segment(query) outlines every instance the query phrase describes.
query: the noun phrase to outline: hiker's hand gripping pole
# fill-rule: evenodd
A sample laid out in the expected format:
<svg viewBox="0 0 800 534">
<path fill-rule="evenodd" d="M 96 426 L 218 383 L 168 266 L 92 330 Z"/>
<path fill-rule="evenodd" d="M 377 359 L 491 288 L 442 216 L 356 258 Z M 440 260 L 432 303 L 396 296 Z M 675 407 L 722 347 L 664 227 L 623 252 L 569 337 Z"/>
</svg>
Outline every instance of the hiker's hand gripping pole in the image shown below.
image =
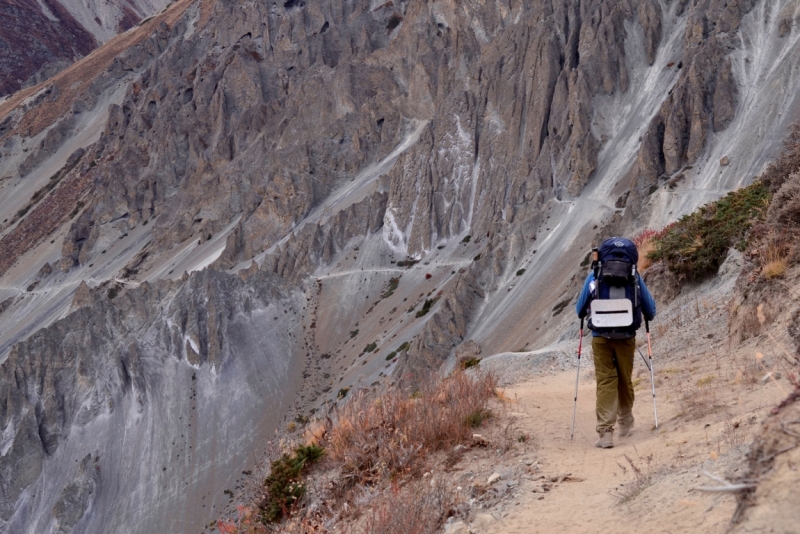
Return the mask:
<svg viewBox="0 0 800 534">
<path fill-rule="evenodd" d="M 650 363 L 649 368 L 650 368 L 653 402 L 654 406 L 655 428 L 658 429 L 658 420 L 656 402 L 656 398 L 654 378 L 654 371 L 652 357 L 651 341 L 650 337 L 649 322 L 645 317 L 646 332 L 648 349 L 648 354 Z"/>
<path fill-rule="evenodd" d="M 578 389 L 580 368 L 582 345 L 583 329 L 585 319 L 581 318 L 580 328 L 579 335 L 579 345 L 577 353 L 578 361 L 576 380 L 575 389 L 574 402 L 572 423 L 571 438 L 569 439 L 573 440 L 574 436 L 574 432 L 576 416 L 577 400 Z"/>
</svg>

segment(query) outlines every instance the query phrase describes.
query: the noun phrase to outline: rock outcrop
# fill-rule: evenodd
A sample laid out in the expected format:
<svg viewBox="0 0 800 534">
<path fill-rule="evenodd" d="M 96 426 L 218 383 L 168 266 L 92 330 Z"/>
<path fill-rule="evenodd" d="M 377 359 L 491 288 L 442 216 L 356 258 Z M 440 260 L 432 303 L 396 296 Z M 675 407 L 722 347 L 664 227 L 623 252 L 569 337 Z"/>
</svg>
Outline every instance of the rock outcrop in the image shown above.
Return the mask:
<svg viewBox="0 0 800 534">
<path fill-rule="evenodd" d="M 276 409 L 290 401 L 299 368 L 293 337 L 302 335 L 299 326 L 277 316 L 298 306 L 283 282 L 271 274 L 256 271 L 244 279 L 210 270 L 190 277 L 186 283 L 162 282 L 125 290 L 117 285 L 94 290 L 69 317 L 17 344 L 1 367 L 0 425 L 15 432 L 3 434 L 5 454 L 0 460 L 3 477 L 0 518 L 9 530 L 47 531 L 51 526 L 91 531 L 128 529 L 131 521 L 149 523 L 157 530 L 181 519 L 169 515 L 185 515 L 165 501 L 159 505 L 158 488 L 165 486 L 183 490 L 183 476 L 193 479 L 192 495 L 182 497 L 197 514 L 202 496 L 219 494 L 224 487 L 215 487 L 247 463 L 246 451 L 259 437 L 264 402 Z M 122 488 L 141 495 L 129 510 L 104 517 L 100 510 L 104 486 Z M 217 425 L 238 437 L 226 443 L 208 442 L 203 427 Z M 218 388 L 231 389 L 226 401 L 208 395 Z M 215 462 L 229 465 L 229 474 L 216 473 Z M 45 465 L 51 469 L 46 481 L 39 477 Z M 22 493 L 33 484 L 35 495 Z M 273 426 L 278 417 L 266 415 Z"/>
<path fill-rule="evenodd" d="M 40 83 L 46 80 L 115 35 L 131 28 L 166 5 L 166 0 L 146 0 L 67 2 L 56 0 L 9 0 L 0 7 L 0 89 L 0 97 L 8 95 L 21 88 Z"/>
</svg>

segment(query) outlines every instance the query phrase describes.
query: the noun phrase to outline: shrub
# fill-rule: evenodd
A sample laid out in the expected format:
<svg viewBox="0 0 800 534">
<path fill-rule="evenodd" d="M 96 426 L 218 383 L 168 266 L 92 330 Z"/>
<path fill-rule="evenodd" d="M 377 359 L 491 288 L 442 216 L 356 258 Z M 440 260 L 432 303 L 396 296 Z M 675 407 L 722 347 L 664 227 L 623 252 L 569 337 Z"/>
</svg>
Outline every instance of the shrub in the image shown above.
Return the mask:
<svg viewBox="0 0 800 534">
<path fill-rule="evenodd" d="M 743 251 L 747 243 L 747 232 L 755 223 L 764 219 L 771 195 L 767 186 L 759 181 L 749 186 L 733 192 L 719 200 L 708 204 L 691 214 L 685 216 L 668 228 L 662 237 L 654 239 L 656 249 L 647 256 L 650 260 L 665 261 L 670 270 L 680 276 L 691 280 L 701 278 L 715 272 L 726 256 L 728 250 L 731 246 Z"/>
<path fill-rule="evenodd" d="M 438 297 L 431 299 L 426 299 L 421 309 L 414 315 L 418 318 L 423 316 L 427 314 L 435 303 L 438 301 Z"/>
<path fill-rule="evenodd" d="M 85 205 L 83 201 L 78 201 L 75 207 L 72 212 L 71 212 L 69 217 L 70 219 L 74 217 L 83 209 L 84 205 Z"/>
<path fill-rule="evenodd" d="M 382 294 L 382 298 L 387 298 L 393 295 L 394 291 L 398 288 L 399 284 L 399 278 L 391 278 L 387 290 Z"/>
<path fill-rule="evenodd" d="M 397 353 L 396 351 L 392 351 L 387 355 L 385 359 L 388 361 L 393 359 L 396 357 Z"/>
<path fill-rule="evenodd" d="M 267 522 L 278 522 L 292 509 L 305 493 L 305 486 L 300 480 L 303 469 L 309 464 L 324 456 L 324 449 L 316 444 L 310 445 L 297 447 L 292 455 L 284 454 L 279 459 L 272 462 L 270 475 L 266 479 L 264 483 L 267 493 L 265 501 L 260 505 L 262 518 Z"/>
<path fill-rule="evenodd" d="M 568 297 L 556 304 L 552 310 L 554 317 L 558 315 L 563 312 L 566 307 L 570 304 L 572 297 Z"/>
<path fill-rule="evenodd" d="M 472 357 L 474 358 L 469 358 L 463 361 L 462 364 L 462 368 L 464 369 L 468 369 L 473 367 L 478 366 L 481 360 L 480 358 L 476 358 Z"/>
<path fill-rule="evenodd" d="M 363 530 L 357 531 L 366 534 L 427 534 L 439 531 L 456 504 L 456 496 L 451 488 L 441 478 L 432 484 L 423 479 L 401 487 L 396 482 L 390 489 L 390 494 L 382 497 L 367 517 Z"/>
<path fill-rule="evenodd" d="M 377 346 L 377 342 L 372 342 L 365 346 L 361 354 L 370 353 L 376 350 Z"/>
<path fill-rule="evenodd" d="M 351 339 L 355 337 L 359 332 L 359 330 L 357 329 L 354 330 L 349 332 L 349 336 Z"/>
<path fill-rule="evenodd" d="M 221 534 L 262 534 L 267 532 L 266 527 L 260 523 L 258 510 L 253 508 L 237 505 L 237 520 L 219 520 L 211 524 L 216 527 Z"/>
<path fill-rule="evenodd" d="M 491 417 L 491 412 L 484 410 L 476 410 L 468 415 L 465 421 L 468 426 L 474 428 L 478 427 L 482 425 L 484 421 Z"/>
<path fill-rule="evenodd" d="M 522 269 L 517 270 L 515 274 L 517 275 L 515 276 L 520 276 L 525 273 L 526 269 L 522 268 Z"/>
<path fill-rule="evenodd" d="M 782 258 L 780 259 L 772 260 L 765 265 L 763 269 L 763 274 L 765 278 L 770 279 L 776 278 L 783 277 L 787 269 L 787 260 Z"/>
<path fill-rule="evenodd" d="M 674 225 L 674 223 L 659 231 L 651 229 L 646 229 L 632 239 L 637 248 L 639 255 L 639 260 L 637 264 L 637 270 L 642 273 L 654 262 L 650 255 L 657 249 L 657 240 L 662 238 Z"/>
<path fill-rule="evenodd" d="M 428 382 L 419 389 L 415 399 L 398 389 L 392 389 L 380 395 L 361 392 L 336 414 L 327 435 L 326 450 L 330 459 L 342 466 L 343 489 L 378 482 L 398 474 L 408 474 L 423 466 L 428 454 L 448 449 L 471 438 L 472 431 L 467 417 L 476 412 L 485 412 L 495 387 L 495 380 L 492 374 L 482 374 L 473 377 L 457 370 L 449 377 Z"/>
</svg>

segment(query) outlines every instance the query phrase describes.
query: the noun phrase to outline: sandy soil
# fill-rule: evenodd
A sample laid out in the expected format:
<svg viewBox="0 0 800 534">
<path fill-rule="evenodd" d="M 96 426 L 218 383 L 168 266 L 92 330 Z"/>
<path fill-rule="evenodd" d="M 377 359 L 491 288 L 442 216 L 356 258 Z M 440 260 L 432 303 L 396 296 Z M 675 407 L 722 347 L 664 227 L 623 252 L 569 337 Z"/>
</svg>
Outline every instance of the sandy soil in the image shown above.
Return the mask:
<svg viewBox="0 0 800 534">
<path fill-rule="evenodd" d="M 626 438 L 615 437 L 615 448 L 606 450 L 594 448 L 594 379 L 581 381 L 578 398 L 578 413 L 574 440 L 570 442 L 570 430 L 574 373 L 564 373 L 535 379 L 506 390 L 506 394 L 515 399 L 519 430 L 534 437 L 538 459 L 543 474 L 548 477 L 569 475 L 573 480 L 556 485 L 547 493 L 534 493 L 535 479 L 521 484 L 514 505 L 500 513 L 505 516 L 489 531 L 498 533 L 567 532 L 725 532 L 735 507 L 735 499 L 696 491 L 695 486 L 716 485 L 700 474 L 703 470 L 722 476 L 743 458 L 745 437 L 768 410 L 767 405 L 778 402 L 785 394 L 779 381 L 762 386 L 729 388 L 723 383 L 716 388 L 719 406 L 735 402 L 728 396 L 741 395 L 741 402 L 688 422 L 674 387 L 658 388 L 665 399 L 660 402 L 660 427 L 655 431 L 652 407 L 645 382 L 638 388 L 639 398 L 635 410 L 637 421 L 633 434 Z M 651 480 L 639 482 L 627 458 Z M 738 422 L 739 427 L 731 431 L 733 424 Z"/>
<path fill-rule="evenodd" d="M 638 354 L 634 367 L 634 384 L 637 397 L 634 412 L 636 423 L 632 436 L 615 439 L 614 449 L 595 449 L 595 384 L 589 336 L 585 338 L 574 440 L 570 440 L 575 379 L 574 354 L 578 340 L 563 342 L 545 355 L 532 353 L 527 370 L 523 354 L 495 356 L 492 369 L 499 374 L 509 401 L 506 408 L 515 421 L 514 435 L 530 436 L 534 445 L 516 446 L 487 465 L 475 480 L 506 469 L 519 483 L 493 504 L 473 501 L 469 531 L 498 533 L 693 532 L 727 532 L 737 504 L 733 495 L 701 492 L 696 488 L 721 485 L 707 477 L 706 473 L 734 482 L 748 476 L 746 456 L 764 420 L 793 389 L 786 377 L 793 367 L 785 333 L 786 318 L 778 320 L 761 335 L 741 343 L 728 337 L 729 305 L 738 271 L 737 257 L 733 252 L 715 280 L 693 288 L 662 308 L 652 328 L 659 425 L 655 430 L 649 371 Z M 535 466 L 529 470 L 510 469 L 535 454 Z M 646 356 L 647 344 L 640 331 L 639 348 Z M 451 526 L 449 533 L 467 532 Z M 796 277 L 787 277 L 787 284 L 794 285 Z M 483 523 L 474 521 L 482 513 Z M 487 525 L 487 513 L 494 519 Z"/>
</svg>

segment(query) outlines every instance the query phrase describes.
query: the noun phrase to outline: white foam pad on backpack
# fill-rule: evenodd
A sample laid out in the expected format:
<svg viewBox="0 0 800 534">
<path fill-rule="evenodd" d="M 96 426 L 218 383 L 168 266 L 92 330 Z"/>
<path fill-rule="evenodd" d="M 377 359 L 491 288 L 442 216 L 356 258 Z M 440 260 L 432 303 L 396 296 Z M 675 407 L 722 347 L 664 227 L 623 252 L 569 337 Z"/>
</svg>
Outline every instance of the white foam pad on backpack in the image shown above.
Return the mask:
<svg viewBox="0 0 800 534">
<path fill-rule="evenodd" d="M 621 299 L 615 299 L 593 300 L 591 304 L 591 320 L 594 327 L 606 328 L 627 327 L 633 324 L 632 302 L 626 298 Z"/>
</svg>

